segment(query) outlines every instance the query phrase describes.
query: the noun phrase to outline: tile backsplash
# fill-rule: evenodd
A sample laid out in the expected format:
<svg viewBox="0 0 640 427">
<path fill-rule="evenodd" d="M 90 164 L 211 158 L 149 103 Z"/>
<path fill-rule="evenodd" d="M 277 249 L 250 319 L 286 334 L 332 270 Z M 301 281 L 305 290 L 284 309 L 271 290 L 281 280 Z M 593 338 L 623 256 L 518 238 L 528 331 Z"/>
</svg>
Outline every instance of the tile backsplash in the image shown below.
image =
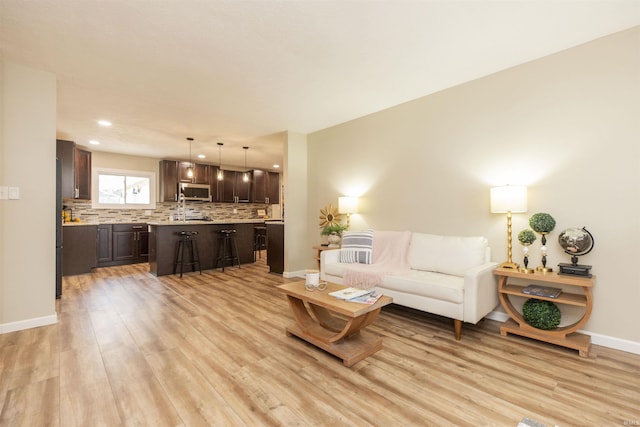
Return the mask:
<svg viewBox="0 0 640 427">
<path fill-rule="evenodd" d="M 72 210 L 72 218 L 79 218 L 83 222 L 99 224 L 104 223 L 128 223 L 151 222 L 168 222 L 170 217 L 178 217 L 178 203 L 172 202 L 156 203 L 156 208 L 152 210 L 138 209 L 93 209 L 90 201 L 82 201 L 66 199 L 62 202 L 64 207 Z M 261 219 L 258 215 L 258 210 L 265 210 L 268 217 L 271 213 L 270 205 L 250 203 L 216 203 L 189 201 L 186 205 L 188 218 L 194 219 L 208 217 L 214 220 Z"/>
</svg>

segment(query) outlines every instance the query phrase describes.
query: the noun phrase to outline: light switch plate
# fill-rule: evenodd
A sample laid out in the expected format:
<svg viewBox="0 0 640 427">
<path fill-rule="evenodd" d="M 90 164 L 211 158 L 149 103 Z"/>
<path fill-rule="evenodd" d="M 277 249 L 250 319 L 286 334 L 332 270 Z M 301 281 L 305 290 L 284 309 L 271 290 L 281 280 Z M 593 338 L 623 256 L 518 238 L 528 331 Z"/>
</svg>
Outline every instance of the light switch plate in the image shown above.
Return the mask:
<svg viewBox="0 0 640 427">
<path fill-rule="evenodd" d="M 0 200 L 4 200 L 8 199 L 8 187 L 6 186 L 0 186 Z"/>
<path fill-rule="evenodd" d="M 20 198 L 19 193 L 19 187 L 9 187 L 9 197 L 7 197 L 11 200 L 16 200 Z"/>
</svg>

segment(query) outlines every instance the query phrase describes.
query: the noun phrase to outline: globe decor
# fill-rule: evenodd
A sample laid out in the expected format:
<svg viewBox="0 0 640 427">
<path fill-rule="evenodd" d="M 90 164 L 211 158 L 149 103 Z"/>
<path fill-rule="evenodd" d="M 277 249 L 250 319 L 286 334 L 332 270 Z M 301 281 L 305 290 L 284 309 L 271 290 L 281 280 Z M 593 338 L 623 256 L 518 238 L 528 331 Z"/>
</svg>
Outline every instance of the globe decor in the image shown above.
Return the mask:
<svg viewBox="0 0 640 427">
<path fill-rule="evenodd" d="M 559 263 L 559 274 L 582 276 L 583 277 L 592 277 L 590 270 L 593 266 L 589 265 L 582 265 L 578 264 L 578 256 L 586 255 L 594 248 L 594 239 L 591 233 L 584 227 L 582 228 L 569 228 L 561 232 L 558 238 L 559 243 L 563 249 L 565 253 L 571 255 L 571 264 L 563 263 Z"/>
<path fill-rule="evenodd" d="M 549 213 L 536 213 L 530 217 L 529 222 L 530 227 L 537 233 L 541 234 L 541 246 L 540 250 L 542 255 L 541 260 L 542 266 L 537 267 L 537 270 L 543 272 L 550 272 L 554 270 L 546 266 L 547 258 L 546 235 L 550 233 L 555 228 L 556 222 L 554 218 Z"/>
<path fill-rule="evenodd" d="M 560 324 L 561 314 L 560 309 L 552 302 L 543 300 L 529 299 L 523 304 L 523 318 L 528 324 L 536 328 L 546 330 L 555 329 Z"/>
</svg>

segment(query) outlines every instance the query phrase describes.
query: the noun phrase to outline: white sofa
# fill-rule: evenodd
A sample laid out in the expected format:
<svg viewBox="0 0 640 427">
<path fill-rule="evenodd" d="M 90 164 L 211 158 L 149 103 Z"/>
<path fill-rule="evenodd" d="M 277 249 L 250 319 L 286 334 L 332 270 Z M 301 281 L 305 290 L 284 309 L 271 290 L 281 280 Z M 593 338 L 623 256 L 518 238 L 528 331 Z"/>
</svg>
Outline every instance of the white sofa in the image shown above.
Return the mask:
<svg viewBox="0 0 640 427">
<path fill-rule="evenodd" d="M 374 287 L 378 291 L 393 298 L 393 303 L 454 319 L 454 331 L 456 340 L 461 340 L 462 322 L 476 323 L 498 306 L 497 281 L 493 273 L 498 264 L 490 261 L 490 250 L 487 239 L 483 237 L 470 237 L 440 236 L 414 232 L 402 241 L 402 246 L 406 246 L 406 262 L 402 269 L 392 269 L 390 274 L 379 274 Z M 345 276 L 351 274 L 351 282 L 356 267 L 358 272 L 375 271 L 377 263 L 382 257 L 377 255 L 386 248 L 376 246 L 376 232 L 373 231 L 373 262 L 369 264 L 357 264 L 340 262 L 340 252 L 346 249 L 325 250 L 321 254 L 321 279 L 336 283 L 359 287 L 367 287 L 345 281 Z"/>
</svg>

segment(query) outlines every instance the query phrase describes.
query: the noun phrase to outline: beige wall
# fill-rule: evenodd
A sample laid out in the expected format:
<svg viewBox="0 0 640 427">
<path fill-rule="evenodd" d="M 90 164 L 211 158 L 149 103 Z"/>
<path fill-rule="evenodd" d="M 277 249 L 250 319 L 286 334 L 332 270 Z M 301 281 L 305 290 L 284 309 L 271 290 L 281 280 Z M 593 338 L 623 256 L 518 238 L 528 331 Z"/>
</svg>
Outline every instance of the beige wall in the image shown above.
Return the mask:
<svg viewBox="0 0 640 427">
<path fill-rule="evenodd" d="M 640 270 L 635 266 L 640 238 L 640 124 L 640 28 L 620 33 L 417 100 L 309 135 L 309 246 L 320 241 L 317 217 L 319 209 L 344 194 L 360 193 L 360 214 L 352 216 L 352 228 L 404 229 L 439 234 L 484 235 L 489 238 L 495 260 L 506 260 L 506 216 L 489 213 L 489 188 L 496 185 L 523 184 L 529 187 L 529 213 L 514 215 L 514 258 L 521 262 L 521 248 L 515 237 L 534 212 L 549 212 L 558 223 L 549 240 L 549 266 L 570 261 L 557 244 L 558 233 L 566 228 L 586 226 L 595 236 L 595 249 L 580 261 L 592 265 L 596 280 L 593 314 L 585 329 L 593 333 L 640 343 L 640 330 L 637 326 L 637 308 L 640 301 Z M 530 251 L 534 266 L 539 263 L 540 238 Z"/>
<path fill-rule="evenodd" d="M 117 169 L 126 170 L 149 171 L 159 174 L 159 165 L 160 159 L 153 158 L 124 155 L 112 153 L 95 151 L 89 147 L 87 149 L 92 152 L 92 167 L 96 167 Z"/>
<path fill-rule="evenodd" d="M 56 322 L 55 301 L 55 229 L 56 83 L 54 75 L 6 61 L 0 61 L 1 108 L 0 161 L 0 185 L 18 187 L 20 191 L 20 200 L 0 200 L 0 332 L 4 332 Z"/>
<path fill-rule="evenodd" d="M 292 132 L 287 132 L 283 134 L 284 140 L 283 191 L 285 223 L 285 262 L 284 269 L 285 276 L 299 274 L 301 270 L 308 268 L 307 262 L 312 249 L 307 246 L 306 231 L 306 221 L 299 219 L 308 217 L 307 187 L 307 137 L 303 134 Z"/>
</svg>

